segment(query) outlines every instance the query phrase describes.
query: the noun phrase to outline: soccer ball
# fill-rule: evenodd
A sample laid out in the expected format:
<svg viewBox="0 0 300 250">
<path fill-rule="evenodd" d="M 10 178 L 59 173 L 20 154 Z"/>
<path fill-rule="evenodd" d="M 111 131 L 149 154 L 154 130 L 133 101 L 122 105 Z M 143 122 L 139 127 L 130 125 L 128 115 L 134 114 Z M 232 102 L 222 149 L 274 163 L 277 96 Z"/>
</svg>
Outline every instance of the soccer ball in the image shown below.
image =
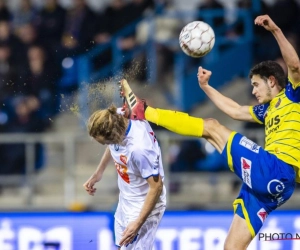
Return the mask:
<svg viewBox="0 0 300 250">
<path fill-rule="evenodd" d="M 180 46 L 184 53 L 188 55 L 189 56 L 197 58 L 202 57 L 209 53 L 213 47 L 215 42 L 215 35 L 213 30 L 210 25 L 204 22 L 200 21 L 194 21 L 192 22 L 187 24 L 182 30 L 179 36 L 179 40 Z"/>
</svg>

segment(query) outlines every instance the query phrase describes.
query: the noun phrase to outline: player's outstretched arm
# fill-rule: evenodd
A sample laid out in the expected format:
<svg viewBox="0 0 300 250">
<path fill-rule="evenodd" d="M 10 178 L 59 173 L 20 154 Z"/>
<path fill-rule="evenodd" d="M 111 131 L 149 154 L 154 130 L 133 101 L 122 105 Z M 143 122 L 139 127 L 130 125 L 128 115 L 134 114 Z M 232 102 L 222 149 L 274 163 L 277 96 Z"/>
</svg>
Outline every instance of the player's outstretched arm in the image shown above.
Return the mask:
<svg viewBox="0 0 300 250">
<path fill-rule="evenodd" d="M 111 159 L 111 156 L 109 147 L 107 147 L 96 170 L 92 175 L 83 185 L 83 186 L 88 193 L 89 194 L 93 196 L 96 191 L 96 188 L 94 187 L 95 183 L 99 182 L 102 178 L 104 172 L 108 164 Z"/>
<path fill-rule="evenodd" d="M 278 27 L 268 15 L 263 15 L 256 17 L 256 18 L 254 22 L 255 24 L 263 27 L 267 30 L 271 32 L 274 36 L 278 44 L 281 51 L 282 56 L 288 68 L 288 73 L 289 79 L 293 82 L 291 83 L 296 83 L 300 82 L 300 62 L 297 53 L 294 48 L 284 35 L 280 28 Z"/>
<path fill-rule="evenodd" d="M 137 234 L 139 230 L 146 220 L 152 211 L 156 204 L 162 191 L 163 187 L 163 183 L 160 175 L 156 175 L 158 176 L 152 176 L 147 179 L 147 181 L 149 185 L 149 190 L 145 199 L 145 201 L 138 218 L 136 220 L 129 223 L 123 233 L 123 237 L 120 241 L 120 246 L 127 245 L 133 241 Z"/>
<path fill-rule="evenodd" d="M 214 88 L 209 85 L 208 82 L 212 73 L 212 72 L 201 67 L 199 67 L 197 77 L 198 75 L 198 80 L 200 88 L 201 88 L 217 107 L 222 111 L 232 118 L 236 120 L 246 121 L 250 121 L 254 122 L 254 121 L 249 111 L 249 106 L 242 106 L 237 103 L 231 99 L 225 96 L 218 91 Z"/>
</svg>

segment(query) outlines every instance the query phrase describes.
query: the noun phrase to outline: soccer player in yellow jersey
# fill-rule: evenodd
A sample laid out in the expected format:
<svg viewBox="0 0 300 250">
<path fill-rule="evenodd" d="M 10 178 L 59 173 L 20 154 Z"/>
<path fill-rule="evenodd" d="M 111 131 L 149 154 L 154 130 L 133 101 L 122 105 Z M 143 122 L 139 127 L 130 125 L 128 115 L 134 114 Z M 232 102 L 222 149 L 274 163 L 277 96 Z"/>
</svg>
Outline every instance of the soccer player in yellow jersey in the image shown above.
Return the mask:
<svg viewBox="0 0 300 250">
<path fill-rule="evenodd" d="M 249 75 L 253 89 L 252 93 L 257 99 L 260 105 L 254 106 L 242 106 L 223 95 L 208 84 L 211 72 L 199 66 L 198 81 L 201 88 L 219 109 L 234 119 L 265 124 L 265 130 L 266 136 L 264 149 L 242 135 L 227 128 L 214 119 L 205 119 L 192 117 L 185 113 L 168 110 L 157 109 L 147 106 L 145 102 L 137 98 L 131 90 L 126 80 L 120 81 L 121 94 L 126 101 L 131 119 L 146 119 L 179 134 L 190 136 L 203 137 L 213 145 L 226 160 L 230 169 L 243 181 L 240 193 L 233 204 L 235 214 L 225 242 L 224 250 L 244 250 L 259 231 L 268 215 L 291 197 L 295 187 L 295 181 L 300 182 L 300 67 L 299 58 L 295 50 L 278 27 L 267 14 L 256 17 L 254 24 L 261 26 L 272 33 L 278 43 L 284 60 L 288 68 L 288 80 L 286 80 L 283 70 L 276 62 L 270 61 L 261 62 L 252 68 Z"/>
</svg>

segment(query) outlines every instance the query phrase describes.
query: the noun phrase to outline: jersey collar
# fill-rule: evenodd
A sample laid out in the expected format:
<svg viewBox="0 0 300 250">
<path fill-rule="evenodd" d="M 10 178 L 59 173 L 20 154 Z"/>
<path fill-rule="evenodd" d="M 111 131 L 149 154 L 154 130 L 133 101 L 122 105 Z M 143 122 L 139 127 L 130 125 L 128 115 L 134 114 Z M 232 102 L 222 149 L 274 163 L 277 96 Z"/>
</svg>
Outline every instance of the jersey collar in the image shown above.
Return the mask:
<svg viewBox="0 0 300 250">
<path fill-rule="evenodd" d="M 272 107 L 276 105 L 280 99 L 285 93 L 285 88 L 281 90 L 270 102 L 270 106 Z"/>
<path fill-rule="evenodd" d="M 131 120 L 129 120 L 128 126 L 125 133 L 125 136 L 127 136 L 130 130 L 131 126 Z"/>
</svg>

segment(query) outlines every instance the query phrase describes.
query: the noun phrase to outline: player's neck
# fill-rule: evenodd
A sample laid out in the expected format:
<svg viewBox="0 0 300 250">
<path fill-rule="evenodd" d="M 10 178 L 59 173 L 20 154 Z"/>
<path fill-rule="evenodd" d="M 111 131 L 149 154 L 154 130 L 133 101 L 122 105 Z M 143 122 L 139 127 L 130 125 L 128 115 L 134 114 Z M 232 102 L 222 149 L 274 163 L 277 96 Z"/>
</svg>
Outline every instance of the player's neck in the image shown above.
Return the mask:
<svg viewBox="0 0 300 250">
<path fill-rule="evenodd" d="M 272 98 L 273 99 L 277 97 L 280 93 L 282 93 L 283 90 L 284 92 L 284 88 L 282 88 L 278 86 L 275 86 L 277 87 L 273 89 L 271 94 Z"/>
</svg>

